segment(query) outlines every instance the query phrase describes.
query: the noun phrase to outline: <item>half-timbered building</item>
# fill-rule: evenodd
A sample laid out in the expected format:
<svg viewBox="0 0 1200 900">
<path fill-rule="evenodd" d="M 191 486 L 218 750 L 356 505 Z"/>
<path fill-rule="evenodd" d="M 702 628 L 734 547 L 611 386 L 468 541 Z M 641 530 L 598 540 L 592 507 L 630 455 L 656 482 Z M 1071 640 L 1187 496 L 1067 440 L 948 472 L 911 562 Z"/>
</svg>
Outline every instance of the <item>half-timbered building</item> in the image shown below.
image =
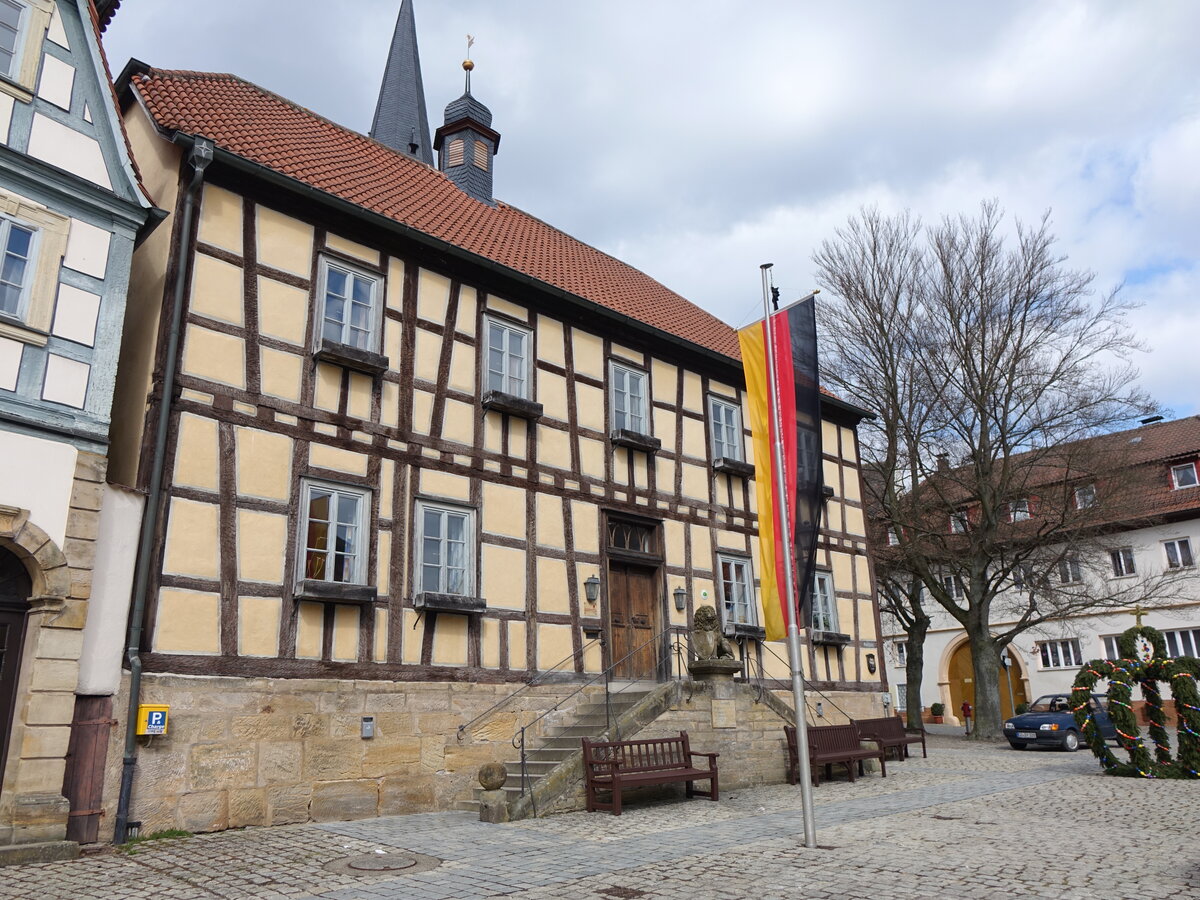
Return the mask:
<svg viewBox="0 0 1200 900">
<path fill-rule="evenodd" d="M 234 76 L 158 69 L 132 62 L 119 83 L 127 127 L 146 181 L 173 218 L 138 254 L 126 336 L 148 350 L 123 370 L 113 476 L 143 488 L 153 465 L 150 425 L 166 414 L 171 424 L 141 655 L 145 701 L 170 705 L 171 729 L 141 750 L 133 818 L 192 830 L 444 808 L 470 795 L 475 766 L 500 757 L 521 717 L 547 701 L 528 689 L 464 743 L 457 727 L 536 679 L 558 692 L 607 671 L 612 680 L 655 682 L 680 672 L 671 646 L 701 604 L 716 605 L 746 658 L 745 675 L 782 688 L 788 676 L 783 644 L 765 645 L 757 625 L 755 499 L 736 332 L 646 275 L 492 196 L 500 139 L 488 109 L 469 91 L 449 104 L 431 140 L 425 122 L 410 2 L 403 4 L 371 139 Z M 823 424 L 828 513 L 815 596 L 824 643 L 806 642 L 805 667 L 814 683 L 847 710 L 879 709 L 878 619 L 866 546 L 855 425 L 865 413 L 827 396 Z M 174 280 L 186 283 L 177 376 L 164 385 Z M 208 143 L 214 158 L 198 179 L 188 158 Z M 195 191 L 194 229 L 179 220 L 187 191 Z"/>
</svg>

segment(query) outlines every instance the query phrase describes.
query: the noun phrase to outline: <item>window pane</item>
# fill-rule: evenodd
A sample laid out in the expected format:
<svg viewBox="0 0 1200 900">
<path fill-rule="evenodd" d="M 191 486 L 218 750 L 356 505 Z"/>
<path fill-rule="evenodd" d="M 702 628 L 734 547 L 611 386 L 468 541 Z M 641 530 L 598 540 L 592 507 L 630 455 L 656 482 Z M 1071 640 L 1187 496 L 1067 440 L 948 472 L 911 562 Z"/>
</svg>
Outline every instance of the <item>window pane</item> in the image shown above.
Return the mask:
<svg viewBox="0 0 1200 900">
<path fill-rule="evenodd" d="M 21 294 L 21 290 L 17 287 L 10 285 L 0 284 L 0 310 L 10 314 L 16 314 L 19 310 Z"/>
<path fill-rule="evenodd" d="M 7 284 L 13 285 L 20 288 L 23 285 L 26 262 L 23 258 L 9 254 L 5 254 L 2 271 L 0 271 L 0 279 Z"/>
<path fill-rule="evenodd" d="M 353 280 L 353 298 L 355 302 L 369 308 L 372 304 L 374 283 L 370 281 L 357 276 Z"/>
<path fill-rule="evenodd" d="M 422 592 L 438 593 L 442 592 L 440 581 L 440 568 L 436 565 L 425 564 L 422 569 L 422 581 L 421 588 Z"/>
<path fill-rule="evenodd" d="M 0 22 L 9 29 L 16 30 L 19 24 L 22 7 L 7 0 L 0 0 Z"/>
<path fill-rule="evenodd" d="M 1179 542 L 1179 548 L 1180 562 L 1182 566 L 1188 567 L 1192 566 L 1194 562 L 1190 545 L 1190 541 L 1184 540 Z"/>
<path fill-rule="evenodd" d="M 344 299 L 347 295 L 347 285 L 348 277 L 346 272 L 330 267 L 327 271 L 327 296 L 337 296 Z"/>
<path fill-rule="evenodd" d="M 7 248 L 8 252 L 23 258 L 28 258 L 31 246 L 33 232 L 28 229 L 15 225 L 11 225 Z"/>
</svg>

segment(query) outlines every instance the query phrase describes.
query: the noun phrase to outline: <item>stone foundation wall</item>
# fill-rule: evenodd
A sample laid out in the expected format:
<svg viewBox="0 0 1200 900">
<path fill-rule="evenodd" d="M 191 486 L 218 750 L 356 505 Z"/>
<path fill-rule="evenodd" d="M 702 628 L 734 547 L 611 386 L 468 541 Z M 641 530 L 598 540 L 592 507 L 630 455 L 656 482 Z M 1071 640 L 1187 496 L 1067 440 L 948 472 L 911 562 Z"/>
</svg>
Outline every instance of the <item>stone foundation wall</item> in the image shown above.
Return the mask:
<svg viewBox="0 0 1200 900">
<path fill-rule="evenodd" d="M 449 809 L 473 796 L 478 768 L 482 763 L 514 759 L 513 732 L 570 695 L 577 685 L 544 685 L 529 690 L 458 740 L 457 728 L 522 686 L 434 682 L 393 682 L 181 676 L 148 674 L 144 676 L 141 702 L 170 704 L 168 735 L 141 738 L 129 819 L 140 822 L 143 834 L 170 828 L 207 832 L 246 826 L 346 820 Z M 118 794 L 124 728 L 113 728 L 105 793 L 106 822 L 113 821 Z M 571 708 L 594 690 L 590 688 L 538 724 L 537 731 L 569 716 Z M 362 716 L 374 716 L 376 736 L 370 740 L 360 737 Z M 128 677 L 114 707 L 121 719 L 128 700 Z"/>
</svg>

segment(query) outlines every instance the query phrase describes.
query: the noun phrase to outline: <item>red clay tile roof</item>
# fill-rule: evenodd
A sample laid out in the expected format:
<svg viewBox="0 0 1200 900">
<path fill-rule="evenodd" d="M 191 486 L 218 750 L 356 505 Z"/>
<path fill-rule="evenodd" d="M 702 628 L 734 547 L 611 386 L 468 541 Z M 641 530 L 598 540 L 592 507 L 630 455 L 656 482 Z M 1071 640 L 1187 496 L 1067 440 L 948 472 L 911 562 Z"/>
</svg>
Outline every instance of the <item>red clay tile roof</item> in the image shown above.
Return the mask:
<svg viewBox="0 0 1200 900">
<path fill-rule="evenodd" d="M 741 360 L 736 333 L 730 326 L 638 270 L 501 201 L 493 208 L 466 195 L 440 172 L 233 75 L 151 69 L 131 82 L 160 127 L 208 137 L 220 148 L 490 260 L 717 353 Z"/>
</svg>

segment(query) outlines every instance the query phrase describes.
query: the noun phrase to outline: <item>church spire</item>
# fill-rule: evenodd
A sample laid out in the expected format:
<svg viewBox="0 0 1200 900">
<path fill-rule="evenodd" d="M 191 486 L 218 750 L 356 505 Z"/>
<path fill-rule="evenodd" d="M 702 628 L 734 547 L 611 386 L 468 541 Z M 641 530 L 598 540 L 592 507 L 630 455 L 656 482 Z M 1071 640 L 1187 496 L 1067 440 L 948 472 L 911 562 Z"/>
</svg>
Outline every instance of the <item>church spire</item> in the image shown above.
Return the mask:
<svg viewBox="0 0 1200 900">
<path fill-rule="evenodd" d="M 416 34 L 413 0 L 402 0 L 396 26 L 382 83 L 370 136 L 400 152 L 432 166 L 433 156 Z"/>
</svg>

